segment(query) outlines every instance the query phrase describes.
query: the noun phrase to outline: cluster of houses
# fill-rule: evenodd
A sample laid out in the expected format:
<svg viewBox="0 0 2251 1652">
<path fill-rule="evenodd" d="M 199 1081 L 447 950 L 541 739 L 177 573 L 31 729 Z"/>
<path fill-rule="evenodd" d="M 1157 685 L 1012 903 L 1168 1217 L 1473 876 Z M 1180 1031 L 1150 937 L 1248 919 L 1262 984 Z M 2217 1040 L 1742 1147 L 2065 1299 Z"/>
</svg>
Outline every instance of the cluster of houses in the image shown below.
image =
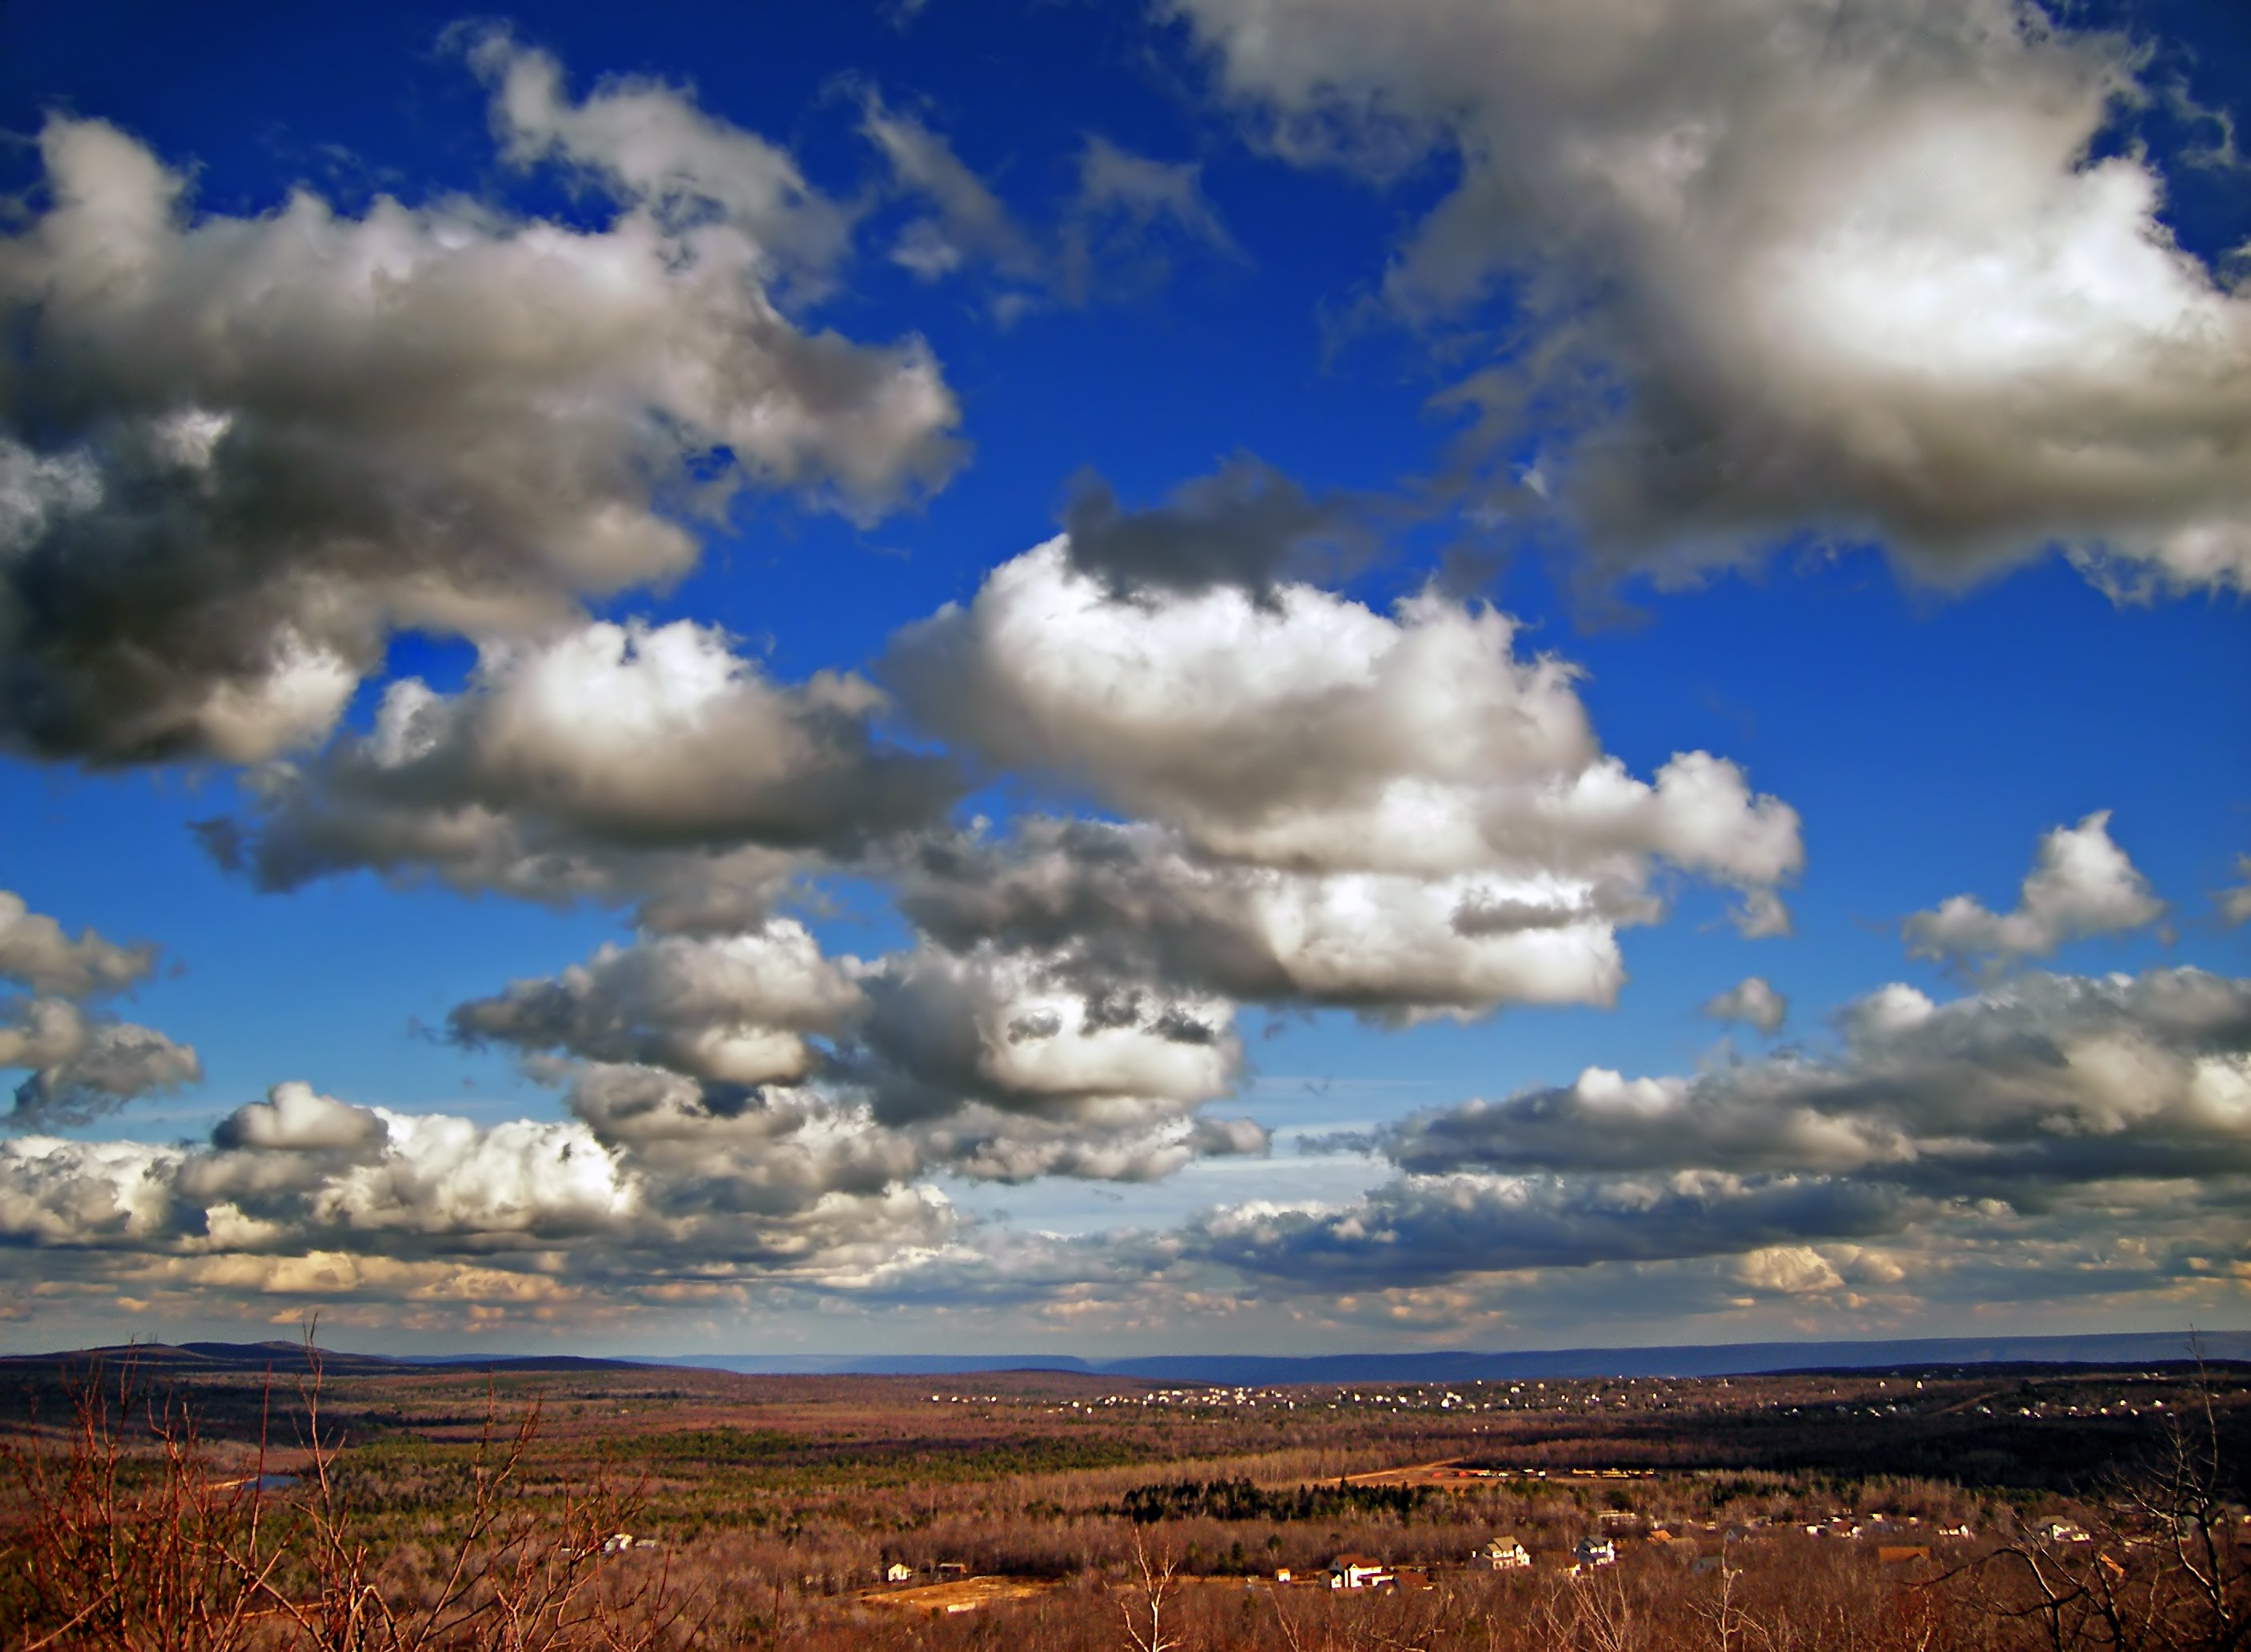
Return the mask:
<svg viewBox="0 0 2251 1652">
<path fill-rule="evenodd" d="M 1808 1536 L 1876 1539 L 1880 1561 L 1888 1564 L 1929 1559 L 1929 1543 L 1901 1542 L 1923 1523 L 1914 1516 L 1898 1523 L 1880 1518 L 1863 1522 L 1842 1516 L 1830 1521 L 1807 1523 L 1797 1528 Z M 1402 1566 L 1361 1553 L 1337 1554 L 1326 1573 L 1326 1586 L 1338 1591 L 1414 1589 L 1431 1586 L 1426 1566 Z M 1617 1539 L 1600 1531 L 1579 1538 L 1571 1549 L 1544 1555 L 1536 1564 L 1576 1577 L 1619 1563 Z M 1504 1534 L 1491 1538 L 1474 1555 L 1471 1566 L 1500 1573 L 1534 1569 L 1535 1555 L 1516 1535 Z M 1746 1524 L 1702 1528 L 1727 1545 L 1750 1539 L 1764 1529 L 1790 1530 L 1756 1516 Z M 2068 1520 L 2051 1518 L 2035 1527 L 2036 1536 L 2051 1542 L 2085 1542 L 2085 1529 Z M 883 1571 L 883 1580 L 894 1586 L 911 1582 L 918 1574 L 904 1561 L 892 1561 Z M 966 1566 L 944 1561 L 930 1569 L 941 1579 L 968 1575 Z M 1278 1585 L 1316 1584 L 1320 1575 L 1301 1578 L 1284 1567 L 1272 1576 Z M 1682 1540 L 1674 1532 L 1658 1525 L 1646 1532 L 1650 1543 L 1667 1545 Z M 1936 1526 L 1936 1536 L 1964 1539 L 1972 1534 L 1968 1525 Z M 1698 1559 L 1699 1571 L 1724 1564 L 1717 1555 Z M 1604 1518 L 1638 1519 L 1628 1514 Z"/>
<path fill-rule="evenodd" d="M 1331 1589 L 1407 1588 L 1428 1586 L 1427 1571 L 1416 1567 L 1400 1567 L 1365 1555 L 1347 1552 L 1336 1557 L 1326 1574 Z M 1483 1546 L 1472 1564 L 1499 1572 L 1533 1569 L 1534 1555 L 1514 1535 L 1496 1536 Z M 1603 1536 L 1582 1538 L 1571 1552 L 1565 1571 L 1575 1577 L 1590 1569 L 1616 1565 L 1617 1557 L 1615 1541 Z M 1276 1573 L 1276 1581 L 1287 1584 L 1296 1580 L 1285 1568 Z"/>
<path fill-rule="evenodd" d="M 1974 1534 L 1966 1524 L 1927 1527 L 1919 1518 L 1856 1520 L 1843 1516 L 1833 1521 L 1808 1523 L 1798 1528 L 1804 1535 L 1869 1540 L 1876 1549 L 1878 1560 L 1887 1566 L 1929 1559 L 1931 1537 L 1964 1540 Z M 1618 1564 L 1617 1539 L 1599 1532 L 1579 1538 L 1570 1550 L 1543 1553 L 1538 1558 L 1514 1535 L 1496 1536 L 1481 1547 L 1471 1565 L 1501 1572 L 1534 1569 L 1535 1565 L 1573 1577 Z M 1362 1554 L 1340 1554 L 1326 1573 L 1329 1587 L 1340 1590 L 1420 1586 L 1426 1581 L 1421 1570 L 1396 1567 Z M 1707 1534 L 1719 1538 L 1722 1548 L 1751 1539 L 1766 1530 L 1791 1530 L 1756 1517 L 1746 1524 L 1703 1528 Z M 2068 1520 L 2050 1517 L 2033 1528 L 2040 1540 L 2062 1543 L 2088 1541 L 2084 1528 Z M 1646 1533 L 1648 1542 L 1663 1546 L 1682 1542 L 1682 1535 L 1657 1525 Z M 1697 1558 L 1698 1570 L 1712 1569 L 1725 1564 L 1718 1555 Z M 1277 1582 L 1292 1582 L 1291 1573 L 1278 1572 Z"/>
<path fill-rule="evenodd" d="M 918 1574 L 915 1568 L 900 1560 L 893 1560 L 881 1569 L 882 1579 L 886 1584 L 899 1585 L 913 1581 Z M 927 1569 L 939 1582 L 955 1579 L 966 1579 L 971 1575 L 967 1563 L 955 1561 L 942 1561 Z"/>
</svg>

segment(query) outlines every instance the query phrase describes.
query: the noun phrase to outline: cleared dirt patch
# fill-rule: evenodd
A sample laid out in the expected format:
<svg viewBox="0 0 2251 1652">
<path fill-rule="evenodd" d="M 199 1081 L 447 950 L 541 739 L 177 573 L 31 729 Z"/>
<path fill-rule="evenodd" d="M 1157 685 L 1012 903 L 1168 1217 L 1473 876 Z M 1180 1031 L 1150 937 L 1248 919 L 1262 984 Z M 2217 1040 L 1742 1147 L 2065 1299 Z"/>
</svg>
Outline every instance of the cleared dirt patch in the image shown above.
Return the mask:
<svg viewBox="0 0 2251 1652">
<path fill-rule="evenodd" d="M 1055 1586 L 1043 1580 L 994 1576 L 980 1576 L 923 1586 L 873 1590 L 859 1597 L 869 1605 L 920 1610 L 936 1614 L 959 1614 L 999 1602 L 1029 1599 Z"/>
</svg>

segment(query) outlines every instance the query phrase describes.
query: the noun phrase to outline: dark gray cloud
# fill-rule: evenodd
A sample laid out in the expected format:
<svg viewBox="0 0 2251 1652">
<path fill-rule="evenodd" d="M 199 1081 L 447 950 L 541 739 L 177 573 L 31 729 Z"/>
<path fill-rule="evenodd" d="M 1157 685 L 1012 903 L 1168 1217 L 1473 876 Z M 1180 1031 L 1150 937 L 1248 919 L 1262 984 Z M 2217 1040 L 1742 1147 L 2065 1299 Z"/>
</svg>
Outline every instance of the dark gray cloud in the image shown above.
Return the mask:
<svg viewBox="0 0 2251 1652">
<path fill-rule="evenodd" d="M 885 1121 L 862 1088 L 729 1084 L 641 1065 L 564 1065 L 571 1118 L 494 1124 L 357 1108 L 288 1084 L 228 1118 L 205 1149 L 18 1138 L 0 1144 L 0 1252 L 45 1258 L 71 1279 L 337 1302 L 383 1314 L 433 1296 L 457 1304 L 574 1303 L 587 1314 L 778 1289 L 883 1299 L 1056 1304 L 1142 1291 L 1234 1294 L 1352 1311 L 1450 1317 L 1513 1292 L 1550 1303 L 1567 1288 L 1618 1301 L 1661 1287 L 1706 1312 L 1760 1300 L 1987 1300 L 2008 1278 L 2059 1298 L 2206 1282 L 2237 1266 L 2251 1187 L 2251 985 L 2185 969 L 2095 980 L 2038 976 L 1942 1006 L 1893 987 L 1847 1006 L 1834 1056 L 1786 1054 L 1675 1081 L 1589 1074 L 1569 1088 L 1419 1115 L 1374 1138 L 1398 1173 L 1342 1201 L 1248 1202 L 1210 1210 L 1177 1227 L 1060 1240 L 978 1229 L 925 1179 L 944 1173 L 1008 1183 L 1051 1175 L 1145 1180 L 1199 1157 L 1265 1151 L 1262 1129 L 1171 1105 L 1152 1073 L 1148 1003 L 1060 1006 L 1035 980 L 957 971 L 899 977 L 935 1005 L 927 979 L 944 979 L 966 999 L 930 1026 L 988 1029 L 982 1050 L 956 1049 L 960 1087 L 994 1086 L 1005 1096 Z M 1056 1070 L 994 1068 L 994 1055 L 1080 1038 Z M 1566 1288 L 1536 1275 L 1590 1269 L 1610 1283 Z M 1118 1105 L 1129 1073 L 1142 1096 Z"/>
<path fill-rule="evenodd" d="M 1190 1226 L 1181 1240 L 1183 1255 L 1299 1285 L 1354 1289 L 1416 1287 L 1472 1275 L 1735 1255 L 1785 1243 L 1854 1239 L 1896 1232 L 1910 1206 L 1898 1189 L 1814 1176 L 1683 1174 L 1637 1179 L 1454 1174 L 1399 1178 L 1340 1207 L 1323 1210 L 1250 1205 L 1216 1213 Z"/>
<path fill-rule="evenodd" d="M 1090 473 L 1077 479 L 1063 516 L 1070 566 L 1100 579 L 1113 597 L 1125 598 L 1149 590 L 1193 594 L 1216 585 L 1233 585 L 1265 598 L 1284 580 L 1333 577 L 1373 560 L 1381 548 L 1371 501 L 1348 496 L 1312 497 L 1298 482 L 1251 455 L 1238 453 L 1209 474 L 1184 483 L 1160 506 L 1138 510 L 1124 508 L 1106 482 Z"/>
</svg>

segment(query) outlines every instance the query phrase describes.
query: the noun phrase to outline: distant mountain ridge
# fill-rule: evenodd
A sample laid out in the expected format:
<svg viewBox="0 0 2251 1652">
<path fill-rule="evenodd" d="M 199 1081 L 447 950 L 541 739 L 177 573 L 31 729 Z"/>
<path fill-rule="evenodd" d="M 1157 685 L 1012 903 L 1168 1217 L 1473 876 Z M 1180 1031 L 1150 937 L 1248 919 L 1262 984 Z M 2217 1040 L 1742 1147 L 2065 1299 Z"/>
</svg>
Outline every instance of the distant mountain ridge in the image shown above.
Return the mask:
<svg viewBox="0 0 2251 1652">
<path fill-rule="evenodd" d="M 2183 1332 L 1753 1343 L 1728 1344 L 1493 1351 L 1449 1351 L 1301 1356 L 1162 1355 L 1100 1360 L 1053 1355 L 906 1356 L 695 1355 L 646 1361 L 752 1374 L 828 1374 L 964 1375 L 980 1372 L 1052 1371 L 1158 1381 L 1236 1386 L 1631 1377 L 1714 1377 L 1805 1370 L 1860 1370 L 1976 1365 L 2159 1364 L 2191 1358 L 2190 1335 Z M 2251 1331 L 2200 1333 L 2203 1357 L 2214 1361 L 2251 1361 Z"/>
<path fill-rule="evenodd" d="M 275 1339 L 252 1344 L 197 1341 L 180 1344 L 138 1343 L 25 1354 L 0 1355 L 0 1368 L 98 1358 L 110 1364 L 129 1360 L 153 1372 L 186 1374 L 200 1372 L 265 1372 L 285 1375 L 306 1369 L 306 1350 L 301 1341 Z M 506 1355 L 380 1356 L 322 1347 L 319 1351 L 323 1371 L 331 1375 L 364 1375 L 465 1365 L 481 1370 L 516 1372 L 638 1369 L 650 1362 L 561 1355 Z"/>
<path fill-rule="evenodd" d="M 1181 1354 L 1093 1360 L 1066 1355 L 818 1355 L 771 1354 L 591 1357 L 540 1354 L 375 1355 L 322 1349 L 323 1365 L 333 1375 L 369 1374 L 447 1367 L 523 1372 L 677 1368 L 723 1371 L 739 1374 L 943 1376 L 1043 1372 L 1232 1386 L 1637 1377 L 1719 1377 L 1810 1370 L 1877 1370 L 1982 1365 L 2150 1365 L 2185 1361 L 2192 1357 L 2189 1333 L 2099 1333 L 1492 1351 L 1454 1351 L 1297 1356 Z M 169 1371 L 301 1369 L 302 1344 L 278 1340 L 251 1344 L 200 1341 L 175 1344 L 145 1344 L 0 1357 L 0 1366 L 97 1357 L 133 1359 Z M 2213 1361 L 2251 1362 L 2251 1331 L 2200 1332 L 2202 1355 Z"/>
</svg>

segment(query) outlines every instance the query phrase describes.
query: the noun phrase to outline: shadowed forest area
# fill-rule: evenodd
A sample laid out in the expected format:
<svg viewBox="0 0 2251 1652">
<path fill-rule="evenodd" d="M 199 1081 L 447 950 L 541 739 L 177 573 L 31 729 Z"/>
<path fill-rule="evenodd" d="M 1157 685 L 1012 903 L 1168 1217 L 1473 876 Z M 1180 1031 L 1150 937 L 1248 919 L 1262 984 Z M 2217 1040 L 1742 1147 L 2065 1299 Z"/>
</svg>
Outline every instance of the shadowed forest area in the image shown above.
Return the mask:
<svg viewBox="0 0 2251 1652">
<path fill-rule="evenodd" d="M 565 1360 L 409 1368 L 283 1344 L 220 1356 L 156 1348 L 0 1363 L 6 1649 L 554 1652 L 659 1648 L 1469 1649 L 2227 1649 L 2251 1636 L 2242 1483 L 2251 1372 L 2241 1366 L 1972 1367 L 1724 1379 L 1207 1388 L 1033 1372 L 966 1377 L 763 1377 Z"/>
</svg>

